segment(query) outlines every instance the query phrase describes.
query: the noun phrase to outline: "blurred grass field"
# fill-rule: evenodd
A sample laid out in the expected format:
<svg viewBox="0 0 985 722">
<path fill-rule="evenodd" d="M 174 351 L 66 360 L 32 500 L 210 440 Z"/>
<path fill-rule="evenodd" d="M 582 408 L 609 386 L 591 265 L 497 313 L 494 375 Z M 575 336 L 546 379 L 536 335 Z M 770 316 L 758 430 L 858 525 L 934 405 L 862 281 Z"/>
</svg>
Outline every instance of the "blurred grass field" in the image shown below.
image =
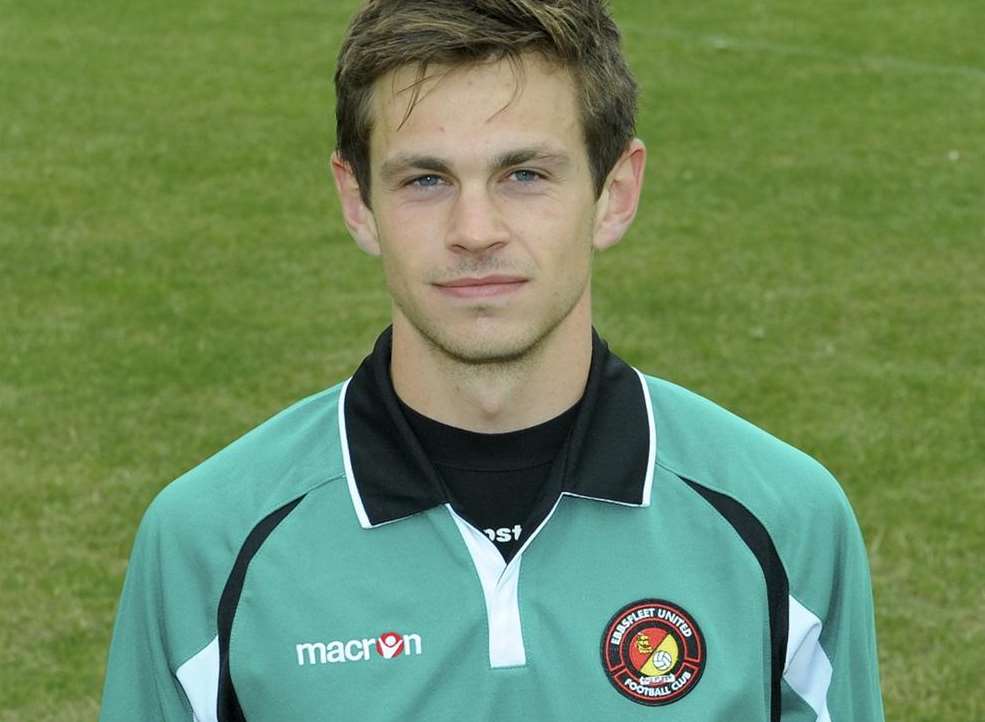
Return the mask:
<svg viewBox="0 0 985 722">
<path fill-rule="evenodd" d="M 281 408 L 350 374 L 388 318 L 387 298 L 375 261 L 358 253 L 344 231 L 330 184 L 333 55 L 355 2 L 94 2 L 0 0 L 0 579 L 0 722 L 71 722 L 95 719 L 115 605 L 135 527 L 146 504 L 165 483 Z M 689 386 L 818 457 L 843 481 L 866 535 L 873 572 L 887 719 L 903 722 L 985 721 L 985 584 L 985 119 L 985 8 L 979 0 L 689 2 L 613 2 L 642 92 L 639 133 L 651 149 L 644 203 L 624 244 L 598 257 L 596 277 L 596 324 L 615 350 L 640 368 Z"/>
</svg>

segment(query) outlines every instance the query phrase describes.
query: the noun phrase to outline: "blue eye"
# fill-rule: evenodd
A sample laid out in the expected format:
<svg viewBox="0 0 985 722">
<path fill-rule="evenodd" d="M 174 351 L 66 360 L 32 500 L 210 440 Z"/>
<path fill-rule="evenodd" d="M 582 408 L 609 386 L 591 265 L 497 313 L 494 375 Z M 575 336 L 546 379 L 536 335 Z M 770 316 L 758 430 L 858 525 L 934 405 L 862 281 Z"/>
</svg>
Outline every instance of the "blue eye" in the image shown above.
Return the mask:
<svg viewBox="0 0 985 722">
<path fill-rule="evenodd" d="M 511 172 L 510 176 L 515 180 L 524 184 L 534 182 L 542 179 L 542 176 L 538 173 L 532 170 L 526 169 L 519 169 Z"/>
<path fill-rule="evenodd" d="M 443 181 L 438 175 L 425 175 L 412 179 L 408 184 L 413 186 L 425 188 L 428 187 L 433 187 L 438 185 Z"/>
</svg>

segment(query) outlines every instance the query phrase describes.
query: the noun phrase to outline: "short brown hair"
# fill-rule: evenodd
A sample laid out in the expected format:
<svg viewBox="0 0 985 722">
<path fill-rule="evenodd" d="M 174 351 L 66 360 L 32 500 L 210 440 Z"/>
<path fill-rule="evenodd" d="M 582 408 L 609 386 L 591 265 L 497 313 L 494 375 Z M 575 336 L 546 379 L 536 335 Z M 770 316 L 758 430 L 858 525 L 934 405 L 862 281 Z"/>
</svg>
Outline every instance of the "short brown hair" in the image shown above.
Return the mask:
<svg viewBox="0 0 985 722">
<path fill-rule="evenodd" d="M 456 65 L 506 59 L 519 70 L 523 53 L 534 52 L 570 71 L 577 87 L 582 126 L 596 194 L 600 194 L 606 177 L 631 140 L 635 129 L 637 87 L 621 52 L 619 30 L 608 12 L 606 0 L 368 0 L 351 22 L 340 50 L 335 77 L 338 154 L 352 167 L 364 201 L 369 205 L 369 143 L 373 120 L 370 107 L 375 80 L 404 65 L 417 65 L 419 84 L 426 76 L 429 65 Z M 418 86 L 409 106 L 412 111 Z"/>
</svg>

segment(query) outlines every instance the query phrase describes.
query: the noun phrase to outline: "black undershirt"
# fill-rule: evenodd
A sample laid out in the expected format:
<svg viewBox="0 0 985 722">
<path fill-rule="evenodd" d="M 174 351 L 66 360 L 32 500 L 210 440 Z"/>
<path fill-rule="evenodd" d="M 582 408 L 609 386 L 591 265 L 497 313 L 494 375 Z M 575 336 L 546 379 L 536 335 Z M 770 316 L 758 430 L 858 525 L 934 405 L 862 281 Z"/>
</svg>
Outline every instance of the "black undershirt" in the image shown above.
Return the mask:
<svg viewBox="0 0 985 722">
<path fill-rule="evenodd" d="M 401 402 L 400 406 L 410 426 L 447 489 L 450 503 L 460 516 L 487 535 L 508 563 L 525 541 L 527 535 L 535 530 L 549 511 L 560 490 L 545 489 L 552 465 L 567 437 L 578 408 L 577 404 L 553 419 L 535 426 L 511 432 L 490 434 L 468 431 L 444 424 L 422 415 Z"/>
</svg>

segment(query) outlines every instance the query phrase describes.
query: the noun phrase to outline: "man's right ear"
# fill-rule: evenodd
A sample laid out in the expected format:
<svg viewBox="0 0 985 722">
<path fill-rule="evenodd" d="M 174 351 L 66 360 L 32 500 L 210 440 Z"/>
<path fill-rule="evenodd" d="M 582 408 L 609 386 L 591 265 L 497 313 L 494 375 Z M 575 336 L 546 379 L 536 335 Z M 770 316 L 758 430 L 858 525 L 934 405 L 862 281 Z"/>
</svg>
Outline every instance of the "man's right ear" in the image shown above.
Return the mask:
<svg viewBox="0 0 985 722">
<path fill-rule="evenodd" d="M 333 175 L 340 201 L 344 221 L 351 235 L 361 249 L 372 256 L 379 256 L 381 251 L 376 223 L 372 212 L 362 199 L 359 185 L 351 166 L 336 152 L 332 153 L 331 162 Z"/>
</svg>

